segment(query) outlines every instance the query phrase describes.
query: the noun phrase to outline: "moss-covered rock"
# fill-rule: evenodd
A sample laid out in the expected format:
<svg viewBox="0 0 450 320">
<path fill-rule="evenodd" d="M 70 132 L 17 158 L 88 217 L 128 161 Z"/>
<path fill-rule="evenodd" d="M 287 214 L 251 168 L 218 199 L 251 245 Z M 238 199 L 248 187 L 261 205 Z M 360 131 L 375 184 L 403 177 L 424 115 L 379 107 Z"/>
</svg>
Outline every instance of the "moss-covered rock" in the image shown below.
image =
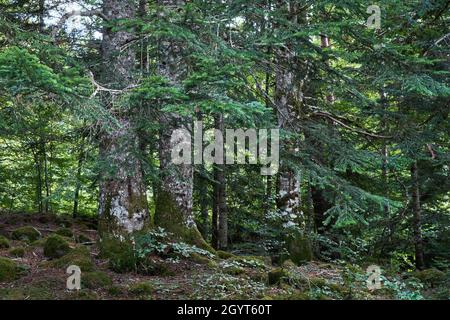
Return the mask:
<svg viewBox="0 0 450 320">
<path fill-rule="evenodd" d="M 55 300 L 55 292 L 61 289 L 61 283 L 55 279 L 54 281 L 47 279 L 43 280 L 39 280 L 31 283 L 24 287 L 8 288 L 0 289 L 0 299 L 7 300 Z"/>
<path fill-rule="evenodd" d="M 1 257 L 0 258 L 0 282 L 8 282 L 17 279 L 20 273 L 20 269 L 16 263 L 12 260 L 7 258 Z"/>
<path fill-rule="evenodd" d="M 134 251 L 133 245 L 131 241 L 127 239 L 122 240 L 117 238 L 111 237 L 104 237 L 99 243 L 101 257 L 109 260 L 109 268 L 113 271 L 119 273 L 124 273 L 136 270 L 137 264 L 137 258 Z"/>
<path fill-rule="evenodd" d="M 151 257 L 147 257 L 143 259 L 139 259 L 138 263 L 137 264 L 137 271 L 139 274 L 151 276 L 169 277 L 175 275 L 174 271 L 171 270 L 168 264 L 164 263 L 163 261 L 155 260 L 154 261 Z"/>
<path fill-rule="evenodd" d="M 413 273 L 413 276 L 418 279 L 423 283 L 429 286 L 434 287 L 446 281 L 446 274 L 443 272 L 437 269 L 425 269 L 427 270 L 417 271 Z"/>
<path fill-rule="evenodd" d="M 0 249 L 5 249 L 10 247 L 10 243 L 8 239 L 5 237 L 0 235 Z"/>
<path fill-rule="evenodd" d="M 65 269 L 70 266 L 73 265 L 79 266 L 82 272 L 87 272 L 95 270 L 95 265 L 93 262 L 88 248 L 84 246 L 79 246 L 74 249 L 72 249 L 69 253 L 62 257 L 49 262 L 49 266 L 56 268 L 63 268 Z"/>
<path fill-rule="evenodd" d="M 54 259 L 60 258 L 69 253 L 70 249 L 70 247 L 67 241 L 62 237 L 58 235 L 53 235 L 49 237 L 45 240 L 44 247 L 44 255 L 49 258 Z"/>
<path fill-rule="evenodd" d="M 154 289 L 152 284 L 148 282 L 142 282 L 131 285 L 128 289 L 129 293 L 141 299 L 151 299 Z"/>
<path fill-rule="evenodd" d="M 195 253 L 194 253 L 190 255 L 190 260 L 199 264 L 201 264 L 208 265 L 211 260 L 211 259 L 208 258 L 199 254 Z"/>
<path fill-rule="evenodd" d="M 279 284 L 284 280 L 289 278 L 289 274 L 285 269 L 281 268 L 277 268 L 272 270 L 268 273 L 268 281 L 269 285 L 274 285 Z"/>
<path fill-rule="evenodd" d="M 26 252 L 25 248 L 21 247 L 17 247 L 10 249 L 9 252 L 8 252 L 10 256 L 17 257 L 24 257 L 24 256 Z"/>
<path fill-rule="evenodd" d="M 42 234 L 35 228 L 31 226 L 26 226 L 16 229 L 12 232 L 12 239 L 21 241 L 25 241 L 30 243 L 35 241 L 41 238 Z"/>
<path fill-rule="evenodd" d="M 80 244 L 87 243 L 88 243 L 92 241 L 91 239 L 83 234 L 80 234 L 76 236 L 76 239 L 75 237 L 77 243 L 82 243 Z"/>
<path fill-rule="evenodd" d="M 235 257 L 233 254 L 225 251 L 218 250 L 216 253 L 219 258 L 222 259 L 226 260 L 227 259 Z"/>
<path fill-rule="evenodd" d="M 286 246 L 289 253 L 289 257 L 295 264 L 300 265 L 310 261 L 313 259 L 313 255 L 310 241 L 307 237 L 300 235 L 295 236 L 291 236 L 286 239 Z"/>
<path fill-rule="evenodd" d="M 227 267 L 223 270 L 226 274 L 233 275 L 238 275 L 243 274 L 245 273 L 245 269 L 241 267 L 237 266 L 229 266 L 231 267 Z"/>
<path fill-rule="evenodd" d="M 92 272 L 88 272 L 82 273 L 81 278 L 81 283 L 83 288 L 96 289 L 103 288 L 109 286 L 111 286 L 113 282 L 111 278 L 107 273 L 99 271 L 96 271 Z"/>
<path fill-rule="evenodd" d="M 56 231 L 55 230 L 55 234 L 59 235 L 64 237 L 71 238 L 74 236 L 72 230 L 68 228 L 61 228 Z"/>
</svg>

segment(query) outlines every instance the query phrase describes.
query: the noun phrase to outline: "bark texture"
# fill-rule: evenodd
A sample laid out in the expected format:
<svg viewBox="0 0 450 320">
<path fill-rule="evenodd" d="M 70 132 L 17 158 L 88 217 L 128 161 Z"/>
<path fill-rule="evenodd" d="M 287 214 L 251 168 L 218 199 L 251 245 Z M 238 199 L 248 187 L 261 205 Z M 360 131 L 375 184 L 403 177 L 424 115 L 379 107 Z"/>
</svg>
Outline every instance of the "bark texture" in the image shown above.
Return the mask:
<svg viewBox="0 0 450 320">
<path fill-rule="evenodd" d="M 209 249 L 209 247 L 202 237 L 193 218 L 193 164 L 173 165 L 171 156 L 173 147 L 177 145 L 180 141 L 172 139 L 172 134 L 175 130 L 185 128 L 190 129 L 190 124 L 192 119 L 181 116 L 175 113 L 162 113 L 160 120 L 161 127 L 159 143 L 159 149 L 161 180 L 161 185 L 158 191 L 155 214 L 155 224 L 164 228 L 185 241 L 198 246 Z M 159 75 L 165 78 L 170 82 L 172 86 L 179 86 L 186 74 L 186 64 L 183 60 L 183 44 L 171 39 L 161 39 L 159 46 L 160 60 L 157 67 Z M 160 14 L 164 19 L 165 10 L 177 10 L 185 4 L 185 1 L 175 0 L 161 0 L 157 2 L 164 7 Z"/>
<path fill-rule="evenodd" d="M 100 143 L 100 154 L 103 170 L 100 185 L 99 207 L 100 225 L 101 231 L 115 234 L 126 234 L 142 230 L 149 219 L 146 191 L 140 161 L 138 156 L 139 142 L 137 135 L 133 127 L 133 119 L 128 110 L 119 105 L 119 100 L 115 93 L 105 93 L 102 98 L 105 106 L 115 114 L 119 124 L 118 128 L 103 131 Z M 124 30 L 115 31 L 107 25 L 103 30 L 102 51 L 102 58 L 103 62 L 100 79 L 106 87 L 118 90 L 124 89 L 132 83 L 135 57 L 131 48 L 121 50 L 122 46 L 132 39 L 132 33 Z M 123 1 L 117 0 L 103 0 L 103 13 L 112 24 L 120 19 L 127 19 L 134 18 L 136 13 L 135 2 L 130 0 Z"/>
</svg>

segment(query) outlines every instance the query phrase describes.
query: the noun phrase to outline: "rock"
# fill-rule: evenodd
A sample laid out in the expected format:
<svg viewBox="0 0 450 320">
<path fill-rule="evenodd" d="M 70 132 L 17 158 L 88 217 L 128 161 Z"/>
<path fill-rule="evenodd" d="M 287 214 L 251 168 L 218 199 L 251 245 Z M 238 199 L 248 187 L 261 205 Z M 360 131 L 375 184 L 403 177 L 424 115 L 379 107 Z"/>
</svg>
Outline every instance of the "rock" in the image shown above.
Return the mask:
<svg viewBox="0 0 450 320">
<path fill-rule="evenodd" d="M 289 257 L 295 264 L 300 265 L 310 261 L 313 259 L 313 255 L 310 241 L 308 238 L 301 235 L 292 236 L 286 239 L 286 246 L 289 253 Z"/>
<path fill-rule="evenodd" d="M 124 273 L 136 270 L 137 262 L 137 258 L 134 251 L 131 241 L 127 239 L 121 240 L 117 238 L 110 237 L 106 237 L 101 240 L 99 244 L 101 257 L 109 260 L 109 268 L 113 271 L 119 273 Z"/>
<path fill-rule="evenodd" d="M 55 233 L 58 235 L 70 238 L 74 237 L 73 236 L 73 231 L 72 233 L 71 229 L 67 228 L 62 228 L 58 229 Z"/>
<path fill-rule="evenodd" d="M 24 257 L 25 253 L 25 248 L 21 247 L 17 247 L 9 250 L 8 254 L 14 257 Z"/>
<path fill-rule="evenodd" d="M 104 272 L 98 271 L 94 271 L 96 272 L 88 272 L 82 273 L 81 278 L 82 287 L 85 287 L 91 289 L 96 289 L 103 288 L 109 286 L 111 286 L 113 282 L 110 276 Z"/>
<path fill-rule="evenodd" d="M 58 235 L 52 235 L 45 241 L 44 246 L 44 255 L 49 258 L 54 259 L 60 258 L 69 253 L 70 249 L 70 247 L 68 243 L 65 239 Z"/>
<path fill-rule="evenodd" d="M 18 276 L 20 271 L 20 269 L 14 261 L 10 259 L 2 257 L 0 257 L 0 282 L 7 282 L 15 280 Z"/>
<path fill-rule="evenodd" d="M 218 250 L 216 253 L 219 258 L 222 259 L 226 260 L 227 259 L 234 257 L 235 256 L 231 253 L 224 251 Z"/>
<path fill-rule="evenodd" d="M 79 234 L 81 235 L 76 236 L 76 242 L 79 243 L 83 244 L 84 243 L 88 243 L 92 241 L 92 240 L 83 234 Z"/>
<path fill-rule="evenodd" d="M 415 278 L 419 279 L 422 283 L 426 284 L 432 287 L 438 286 L 440 284 L 446 281 L 446 274 L 443 272 L 437 269 L 432 268 L 434 269 L 428 269 L 420 271 L 417 271 L 412 274 Z"/>
<path fill-rule="evenodd" d="M 0 235 L 0 249 L 5 249 L 10 247 L 10 243 L 8 239 L 5 237 Z"/>
<path fill-rule="evenodd" d="M 285 278 L 289 278 L 289 274 L 285 269 L 279 268 L 278 268 L 271 270 L 268 274 L 268 281 L 269 285 L 273 285 L 280 284 Z"/>
<path fill-rule="evenodd" d="M 76 265 L 80 268 L 82 272 L 88 272 L 94 270 L 95 266 L 93 262 L 89 251 L 87 247 L 83 246 L 79 246 L 73 249 L 67 254 L 61 258 L 50 261 L 49 266 L 56 268 L 66 268 L 72 265 Z"/>
<path fill-rule="evenodd" d="M 42 236 L 40 232 L 35 228 L 30 226 L 26 226 L 14 230 L 12 233 L 12 239 L 21 241 L 25 241 L 30 243 L 35 241 L 41 238 Z"/>
</svg>

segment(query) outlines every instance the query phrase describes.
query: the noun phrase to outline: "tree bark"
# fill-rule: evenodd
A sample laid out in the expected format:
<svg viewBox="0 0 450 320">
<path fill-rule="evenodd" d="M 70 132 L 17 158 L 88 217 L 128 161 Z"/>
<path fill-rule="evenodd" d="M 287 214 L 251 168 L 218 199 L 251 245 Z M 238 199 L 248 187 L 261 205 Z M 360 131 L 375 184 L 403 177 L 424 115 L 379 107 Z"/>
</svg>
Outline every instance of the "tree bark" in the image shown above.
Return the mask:
<svg viewBox="0 0 450 320">
<path fill-rule="evenodd" d="M 133 119 L 129 112 L 119 105 L 120 100 L 112 93 L 107 93 L 103 98 L 106 108 L 113 109 L 119 123 L 119 128 L 110 130 L 103 130 L 100 145 L 100 157 L 103 169 L 101 177 L 99 203 L 100 230 L 114 235 L 123 234 L 129 234 L 143 229 L 149 219 L 146 191 L 140 161 L 137 155 L 139 148 L 139 139 L 133 127 Z M 103 31 L 102 48 L 102 63 L 101 78 L 105 86 L 116 89 L 124 89 L 132 83 L 135 58 L 132 48 L 121 49 L 123 45 L 127 43 L 133 38 L 133 34 L 126 30 L 113 30 L 110 26 L 106 26 Z M 135 17 L 136 10 L 134 1 L 108 0 L 103 0 L 103 13 L 111 23 L 121 19 L 131 19 Z"/>
<path fill-rule="evenodd" d="M 174 165 L 171 160 L 172 149 L 179 141 L 172 140 L 172 133 L 184 125 L 189 128 L 192 119 L 181 116 L 175 113 L 162 113 L 160 120 L 161 128 L 160 132 L 159 143 L 160 170 L 161 176 L 161 185 L 158 191 L 155 214 L 155 224 L 164 228 L 168 231 L 174 234 L 184 241 L 201 247 L 209 249 L 209 247 L 202 237 L 193 218 L 193 164 Z M 157 68 L 159 75 L 167 79 L 171 85 L 176 87 L 180 85 L 186 74 L 185 65 L 182 54 L 183 48 L 182 44 L 171 39 L 161 39 L 159 44 L 160 58 Z M 177 0 L 161 0 L 157 3 L 164 6 L 168 10 L 177 10 L 185 4 L 185 1 Z M 164 12 L 160 11 L 160 16 L 164 19 Z"/>
<path fill-rule="evenodd" d="M 217 245 L 218 249 L 222 250 L 226 250 L 228 247 L 228 211 L 226 199 L 226 184 L 225 165 L 218 164 L 215 166 L 216 174 L 217 193 L 216 196 L 217 196 L 216 200 L 218 216 L 218 230 Z M 222 114 L 215 115 L 215 127 L 222 132 L 224 132 L 224 120 Z"/>
<path fill-rule="evenodd" d="M 411 171 L 412 188 L 413 212 L 413 229 L 415 252 L 415 256 L 416 268 L 420 270 L 425 268 L 423 248 L 423 243 L 421 227 L 422 223 L 421 220 L 421 207 L 420 196 L 419 175 L 417 161 L 412 164 Z"/>
</svg>

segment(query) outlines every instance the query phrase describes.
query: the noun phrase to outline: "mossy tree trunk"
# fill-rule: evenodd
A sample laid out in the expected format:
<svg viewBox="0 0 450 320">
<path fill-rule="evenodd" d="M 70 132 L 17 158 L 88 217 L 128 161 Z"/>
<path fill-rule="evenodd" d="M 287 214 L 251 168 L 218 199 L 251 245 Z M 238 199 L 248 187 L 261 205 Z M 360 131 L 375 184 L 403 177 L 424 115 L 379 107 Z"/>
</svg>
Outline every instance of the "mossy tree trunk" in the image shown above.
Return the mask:
<svg viewBox="0 0 450 320">
<path fill-rule="evenodd" d="M 175 113 L 162 113 L 160 119 L 161 128 L 159 140 L 159 149 L 161 180 L 161 184 L 158 190 L 157 195 L 154 221 L 156 225 L 162 227 L 184 241 L 205 248 L 209 248 L 199 231 L 193 217 L 193 164 L 187 164 L 176 165 L 172 163 L 171 157 L 173 148 L 180 142 L 172 139 L 172 133 L 176 130 L 184 128 L 190 129 L 192 119 Z M 170 82 L 172 86 L 180 86 L 181 82 L 186 77 L 186 64 L 183 60 L 183 44 L 170 38 L 160 40 L 159 46 L 160 58 L 157 68 L 159 75 L 165 78 Z M 164 6 L 166 10 L 177 10 L 184 5 L 186 1 L 174 0 L 161 0 L 157 2 Z M 159 14 L 164 19 L 164 9 Z"/>
<path fill-rule="evenodd" d="M 140 160 L 138 156 L 139 148 L 139 141 L 133 125 L 133 119 L 127 107 L 120 104 L 120 100 L 117 91 L 103 92 L 102 98 L 106 108 L 115 114 L 118 124 L 118 128 L 104 129 L 101 135 L 100 144 L 100 156 L 102 168 L 99 202 L 100 228 L 102 232 L 115 235 L 120 234 L 128 234 L 143 229 L 149 217 L 146 193 Z M 109 26 L 105 26 L 103 32 L 102 47 L 102 66 L 100 79 L 105 87 L 116 90 L 122 90 L 132 84 L 135 61 L 135 55 L 130 47 L 123 49 L 123 46 L 133 39 L 133 34 L 123 29 L 118 31 Z M 103 15 L 108 18 L 109 23 L 113 23 L 119 19 L 131 19 L 135 17 L 136 11 L 136 2 L 129 0 L 103 0 Z"/>
</svg>

